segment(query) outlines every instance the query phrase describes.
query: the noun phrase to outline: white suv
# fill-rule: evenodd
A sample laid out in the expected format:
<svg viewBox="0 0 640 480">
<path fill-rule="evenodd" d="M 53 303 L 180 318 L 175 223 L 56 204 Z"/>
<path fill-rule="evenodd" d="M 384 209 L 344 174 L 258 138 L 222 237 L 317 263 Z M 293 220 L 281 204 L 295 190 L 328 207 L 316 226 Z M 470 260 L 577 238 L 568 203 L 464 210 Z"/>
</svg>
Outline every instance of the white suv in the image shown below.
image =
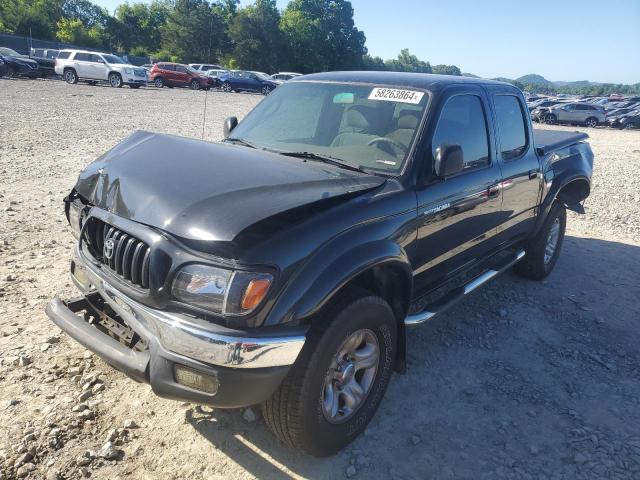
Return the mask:
<svg viewBox="0 0 640 480">
<path fill-rule="evenodd" d="M 137 88 L 148 83 L 148 74 L 146 69 L 129 64 L 119 57 L 114 55 L 80 50 L 61 50 L 56 60 L 55 69 L 56 74 L 62 75 L 67 83 L 74 84 L 81 80 L 86 80 L 90 82 L 101 81 L 108 81 L 111 86 L 119 88 L 126 84 L 133 88 Z"/>
<path fill-rule="evenodd" d="M 208 75 L 208 71 L 213 70 L 220 70 L 224 68 L 219 65 L 215 64 L 189 64 L 189 67 L 193 68 L 195 71 L 201 75 L 206 76 Z"/>
</svg>

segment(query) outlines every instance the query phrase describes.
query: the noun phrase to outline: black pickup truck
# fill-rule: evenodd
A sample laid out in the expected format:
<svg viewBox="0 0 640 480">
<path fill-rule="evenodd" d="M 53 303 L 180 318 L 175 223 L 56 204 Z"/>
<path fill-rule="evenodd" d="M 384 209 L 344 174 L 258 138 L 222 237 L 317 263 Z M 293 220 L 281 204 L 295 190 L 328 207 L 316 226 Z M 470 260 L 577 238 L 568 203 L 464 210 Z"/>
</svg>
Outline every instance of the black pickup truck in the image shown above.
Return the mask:
<svg viewBox="0 0 640 480">
<path fill-rule="evenodd" d="M 298 77 L 282 85 L 257 105 L 240 124 L 233 116 L 224 123 L 224 142 L 216 143 L 137 131 L 82 171 L 75 187 L 65 199 L 66 213 L 77 241 L 71 264 L 72 279 L 83 294 L 76 299 L 52 299 L 46 312 L 60 328 L 116 368 L 153 389 L 160 396 L 228 408 L 261 404 L 265 422 L 284 443 L 316 456 L 332 455 L 354 439 L 368 424 L 381 401 L 393 371 L 404 373 L 408 327 L 426 322 L 512 265 L 518 274 L 539 281 L 547 276 L 555 266 L 564 237 L 567 208 L 584 214 L 582 203 L 588 196 L 594 156 L 582 133 L 532 130 L 523 93 L 509 84 L 461 77 L 385 72 L 336 72 Z"/>
</svg>

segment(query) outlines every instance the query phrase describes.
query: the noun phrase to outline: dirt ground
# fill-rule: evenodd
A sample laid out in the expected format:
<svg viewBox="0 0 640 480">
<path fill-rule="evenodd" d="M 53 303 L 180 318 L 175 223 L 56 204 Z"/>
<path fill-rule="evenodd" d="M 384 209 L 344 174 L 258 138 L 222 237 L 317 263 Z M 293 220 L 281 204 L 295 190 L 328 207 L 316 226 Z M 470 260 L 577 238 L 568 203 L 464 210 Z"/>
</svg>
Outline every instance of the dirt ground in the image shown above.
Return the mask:
<svg viewBox="0 0 640 480">
<path fill-rule="evenodd" d="M 556 271 L 545 281 L 537 284 L 507 273 L 435 321 L 410 332 L 408 374 L 394 377 L 379 412 L 364 434 L 336 457 L 316 460 L 280 445 L 267 429 L 257 410 L 223 411 L 156 398 L 147 385 L 138 384 L 112 369 L 59 331 L 43 312 L 50 297 L 76 295 L 67 273 L 72 239 L 61 204 L 84 166 L 138 128 L 213 140 L 220 139 L 223 119 L 229 115 L 242 116 L 261 99 L 259 95 L 212 93 L 207 94 L 207 124 L 203 127 L 205 93 L 175 89 L 116 89 L 59 82 L 0 79 L 0 396 L 0 480 L 13 478 L 174 479 L 327 479 L 351 477 L 367 479 L 640 479 L 640 131 L 588 130 L 597 161 L 586 216 L 570 215 L 567 236 Z"/>
</svg>

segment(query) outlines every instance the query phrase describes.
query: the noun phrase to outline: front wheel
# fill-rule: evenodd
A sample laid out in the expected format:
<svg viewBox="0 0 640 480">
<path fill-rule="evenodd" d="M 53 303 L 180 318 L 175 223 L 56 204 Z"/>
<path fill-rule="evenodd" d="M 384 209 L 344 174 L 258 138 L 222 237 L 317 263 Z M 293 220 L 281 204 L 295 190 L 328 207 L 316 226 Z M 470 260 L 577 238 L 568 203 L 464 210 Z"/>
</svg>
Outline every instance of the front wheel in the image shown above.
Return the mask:
<svg viewBox="0 0 640 480">
<path fill-rule="evenodd" d="M 520 262 L 515 265 L 514 270 L 518 275 L 535 280 L 542 280 L 548 276 L 552 271 L 558 259 L 564 238 L 566 227 L 566 209 L 564 205 L 555 201 L 542 227 L 535 237 L 531 239 L 526 249 L 526 255 Z"/>
<path fill-rule="evenodd" d="M 552 125 L 557 123 L 557 119 L 556 115 L 552 114 L 547 114 L 544 118 L 544 123 L 548 124 L 552 124 Z"/>
<path fill-rule="evenodd" d="M 310 333 L 306 345 L 285 379 L 273 396 L 262 405 L 263 416 L 268 426 L 283 443 L 312 455 L 321 457 L 333 455 L 352 441 L 364 430 L 374 415 L 390 381 L 397 347 L 397 329 L 395 316 L 387 303 L 382 298 L 353 290 L 329 306 Z"/>
<path fill-rule="evenodd" d="M 16 78 L 18 75 L 18 73 L 15 67 L 11 66 L 8 66 L 6 76 L 9 78 Z"/>
<path fill-rule="evenodd" d="M 626 124 L 625 122 L 623 129 L 627 130 L 631 130 L 637 127 L 635 125 L 633 122 L 627 122 Z"/>
<path fill-rule="evenodd" d="M 266 86 L 266 85 L 262 87 L 261 92 L 262 94 L 266 96 L 267 95 L 271 92 L 272 88 L 270 86 Z"/>
<path fill-rule="evenodd" d="M 161 77 L 157 77 L 154 81 L 154 86 L 157 88 L 163 88 L 164 84 L 164 82 L 162 78 Z"/>
<path fill-rule="evenodd" d="M 121 88 L 123 85 L 122 77 L 117 73 L 111 73 L 108 78 L 109 82 L 110 85 L 115 88 Z"/>
<path fill-rule="evenodd" d="M 233 90 L 230 83 L 226 82 L 225 82 L 222 84 L 222 88 L 224 92 L 231 93 Z"/>
</svg>

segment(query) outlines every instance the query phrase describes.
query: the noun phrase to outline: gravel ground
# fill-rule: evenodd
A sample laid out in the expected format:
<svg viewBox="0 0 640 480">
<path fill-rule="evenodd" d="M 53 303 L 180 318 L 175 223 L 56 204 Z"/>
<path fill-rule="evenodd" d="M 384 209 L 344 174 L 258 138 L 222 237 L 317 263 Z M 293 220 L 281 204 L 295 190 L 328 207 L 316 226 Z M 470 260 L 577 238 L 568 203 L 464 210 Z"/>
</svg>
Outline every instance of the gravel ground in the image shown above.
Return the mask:
<svg viewBox="0 0 640 480">
<path fill-rule="evenodd" d="M 330 459 L 313 459 L 280 446 L 265 426 L 257 410 L 223 411 L 156 398 L 146 385 L 136 384 L 87 352 L 53 326 L 43 312 L 47 302 L 54 294 L 75 295 L 67 273 L 72 240 L 60 205 L 82 167 L 135 130 L 143 129 L 201 138 L 205 92 L 72 86 L 56 81 L 4 80 L 0 81 L 0 374 L 0 480 L 12 478 L 181 479 L 252 478 L 495 479 L 640 478 L 640 306 L 640 131 L 588 130 L 597 161 L 592 196 L 586 201 L 587 216 L 570 215 L 566 242 L 556 270 L 545 282 L 534 283 L 506 274 L 432 323 L 413 331 L 409 341 L 409 369 L 407 375 L 394 377 L 382 406 L 366 433 L 340 454 Z M 258 95 L 208 93 L 205 140 L 219 140 L 225 116 L 242 116 L 262 98 Z"/>
</svg>

